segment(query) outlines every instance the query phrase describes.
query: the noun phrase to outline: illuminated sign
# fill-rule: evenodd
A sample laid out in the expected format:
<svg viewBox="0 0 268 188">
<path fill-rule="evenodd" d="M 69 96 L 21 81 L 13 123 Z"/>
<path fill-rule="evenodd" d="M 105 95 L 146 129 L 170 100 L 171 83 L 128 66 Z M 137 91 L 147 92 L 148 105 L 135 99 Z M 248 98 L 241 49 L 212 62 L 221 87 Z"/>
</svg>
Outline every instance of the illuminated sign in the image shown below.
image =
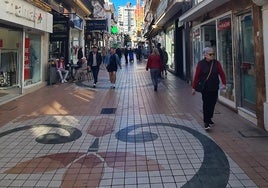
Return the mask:
<svg viewBox="0 0 268 188">
<path fill-rule="evenodd" d="M 112 26 L 111 29 L 111 33 L 114 34 L 118 34 L 119 31 L 117 26 Z"/>
</svg>

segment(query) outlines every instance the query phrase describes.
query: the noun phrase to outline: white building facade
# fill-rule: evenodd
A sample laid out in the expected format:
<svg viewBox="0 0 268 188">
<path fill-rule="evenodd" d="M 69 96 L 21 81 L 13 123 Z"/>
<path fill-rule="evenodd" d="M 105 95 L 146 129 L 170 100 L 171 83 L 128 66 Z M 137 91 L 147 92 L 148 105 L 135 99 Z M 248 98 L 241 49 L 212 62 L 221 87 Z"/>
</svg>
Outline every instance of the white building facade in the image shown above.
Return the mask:
<svg viewBox="0 0 268 188">
<path fill-rule="evenodd" d="M 126 34 L 128 34 L 132 40 L 136 35 L 136 29 L 135 12 L 136 6 L 132 6 L 131 3 L 129 3 L 125 6 L 120 6 L 118 9 L 118 22 L 117 24 L 119 29 L 119 33 Z"/>
</svg>

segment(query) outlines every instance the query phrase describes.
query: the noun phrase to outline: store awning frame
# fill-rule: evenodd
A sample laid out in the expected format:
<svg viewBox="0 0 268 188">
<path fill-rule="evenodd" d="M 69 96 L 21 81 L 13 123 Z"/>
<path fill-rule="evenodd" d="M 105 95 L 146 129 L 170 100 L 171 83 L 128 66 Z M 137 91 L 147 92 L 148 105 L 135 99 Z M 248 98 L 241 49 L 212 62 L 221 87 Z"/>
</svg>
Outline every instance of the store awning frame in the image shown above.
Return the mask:
<svg viewBox="0 0 268 188">
<path fill-rule="evenodd" d="M 231 0 L 205 0 L 203 1 L 197 5 L 193 7 L 189 10 L 185 12 L 182 16 L 179 17 L 179 21 L 182 22 L 192 21 L 197 18 L 205 14 L 211 10 L 212 10 L 226 3 Z"/>
<path fill-rule="evenodd" d="M 155 27 L 160 28 L 158 27 L 163 27 L 167 22 L 179 12 L 182 8 L 183 3 L 185 3 L 185 0 L 174 0 L 168 7 L 156 20 L 154 24 Z"/>
</svg>

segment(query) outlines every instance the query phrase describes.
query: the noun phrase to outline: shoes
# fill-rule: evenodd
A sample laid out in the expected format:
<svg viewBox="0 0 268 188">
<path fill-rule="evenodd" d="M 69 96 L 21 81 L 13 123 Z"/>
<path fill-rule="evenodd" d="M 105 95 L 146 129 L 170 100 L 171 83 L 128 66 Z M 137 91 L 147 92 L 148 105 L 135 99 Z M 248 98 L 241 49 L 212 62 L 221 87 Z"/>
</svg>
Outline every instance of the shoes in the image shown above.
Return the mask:
<svg viewBox="0 0 268 188">
<path fill-rule="evenodd" d="M 211 127 L 208 123 L 205 123 L 205 130 L 209 130 Z"/>
<path fill-rule="evenodd" d="M 210 119 L 208 123 L 210 124 L 214 124 L 214 122 Z"/>
<path fill-rule="evenodd" d="M 61 83 L 64 83 L 64 80 L 62 80 Z"/>
<path fill-rule="evenodd" d="M 65 79 L 62 81 L 65 83 L 69 82 Z"/>
<path fill-rule="evenodd" d="M 154 86 L 154 91 L 157 91 L 157 86 Z"/>
<path fill-rule="evenodd" d="M 93 88 L 97 87 L 96 86 L 95 82 L 93 85 Z"/>
</svg>

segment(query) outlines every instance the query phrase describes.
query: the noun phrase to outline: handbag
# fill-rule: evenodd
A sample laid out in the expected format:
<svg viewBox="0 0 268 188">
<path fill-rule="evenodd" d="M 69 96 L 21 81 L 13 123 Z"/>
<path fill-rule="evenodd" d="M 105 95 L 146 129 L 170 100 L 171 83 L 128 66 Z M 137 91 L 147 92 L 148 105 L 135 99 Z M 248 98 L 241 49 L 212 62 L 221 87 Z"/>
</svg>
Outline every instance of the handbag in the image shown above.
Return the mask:
<svg viewBox="0 0 268 188">
<path fill-rule="evenodd" d="M 200 92 L 202 92 L 204 90 L 206 82 L 206 80 L 199 80 L 195 89 L 195 91 Z"/>
<path fill-rule="evenodd" d="M 203 92 L 206 84 L 206 82 L 208 79 L 211 73 L 214 62 L 211 63 L 213 64 L 211 64 L 209 73 L 205 80 L 198 80 L 198 82 L 196 86 L 195 91 L 199 92 Z"/>
</svg>

